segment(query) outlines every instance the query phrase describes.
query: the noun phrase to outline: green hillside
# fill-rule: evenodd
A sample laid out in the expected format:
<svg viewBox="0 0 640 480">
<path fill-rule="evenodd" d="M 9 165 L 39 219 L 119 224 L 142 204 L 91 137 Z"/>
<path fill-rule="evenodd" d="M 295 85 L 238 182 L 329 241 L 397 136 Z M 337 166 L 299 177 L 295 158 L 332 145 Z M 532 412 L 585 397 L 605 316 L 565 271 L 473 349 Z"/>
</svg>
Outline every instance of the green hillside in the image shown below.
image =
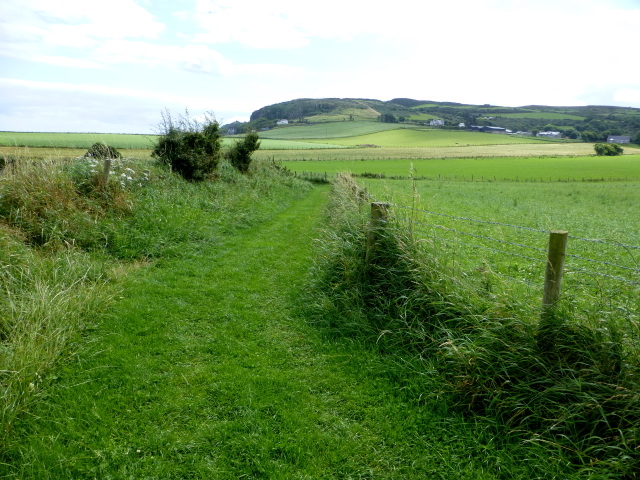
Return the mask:
<svg viewBox="0 0 640 480">
<path fill-rule="evenodd" d="M 350 133 L 355 129 L 362 128 L 362 122 L 423 126 L 433 119 L 443 120 L 446 128 L 457 128 L 458 124 L 496 126 L 516 131 L 540 131 L 551 127 L 559 130 L 571 138 L 583 138 L 589 141 L 606 141 L 608 135 L 629 135 L 636 143 L 640 141 L 640 109 L 611 106 L 548 106 L 532 105 L 520 107 L 510 107 L 486 104 L 478 105 L 400 98 L 384 101 L 372 99 L 344 98 L 327 98 L 315 99 L 306 98 L 292 100 L 262 107 L 251 114 L 250 121 L 245 123 L 237 122 L 223 127 L 223 131 L 234 135 L 248 131 L 271 132 L 261 135 L 265 138 L 317 138 L 340 137 L 364 134 L 364 132 Z M 294 133 L 283 133 L 284 130 L 302 126 L 315 126 L 319 124 L 324 125 L 309 134 L 299 130 Z M 279 120 L 287 120 L 288 124 L 284 126 L 277 125 Z M 338 134 L 333 130 L 346 130 Z M 277 134 L 271 131 L 277 127 Z M 381 126 L 379 131 L 387 129 Z M 325 126 L 334 123 L 338 125 Z"/>
</svg>

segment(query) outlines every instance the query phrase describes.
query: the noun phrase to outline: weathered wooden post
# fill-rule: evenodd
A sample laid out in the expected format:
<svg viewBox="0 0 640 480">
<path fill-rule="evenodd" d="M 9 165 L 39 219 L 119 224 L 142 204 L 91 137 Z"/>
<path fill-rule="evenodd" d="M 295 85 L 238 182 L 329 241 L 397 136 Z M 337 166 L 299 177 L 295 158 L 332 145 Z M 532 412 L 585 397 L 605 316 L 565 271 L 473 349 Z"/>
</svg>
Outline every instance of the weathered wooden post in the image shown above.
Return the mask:
<svg viewBox="0 0 640 480">
<path fill-rule="evenodd" d="M 112 159 L 110 158 L 105 158 L 104 161 L 104 165 L 102 175 L 100 179 L 100 183 L 103 188 L 106 188 L 108 181 L 111 167 Z"/>
<path fill-rule="evenodd" d="M 383 230 L 387 220 L 388 209 L 391 204 L 379 202 L 373 202 L 371 204 L 370 225 L 367 237 L 367 244 L 365 262 L 368 264 L 382 230 Z"/>
<path fill-rule="evenodd" d="M 552 312 L 560 297 L 561 286 L 568 236 L 568 231 L 555 230 L 550 232 L 547 262 L 544 285 L 542 318 L 545 319 Z"/>
</svg>

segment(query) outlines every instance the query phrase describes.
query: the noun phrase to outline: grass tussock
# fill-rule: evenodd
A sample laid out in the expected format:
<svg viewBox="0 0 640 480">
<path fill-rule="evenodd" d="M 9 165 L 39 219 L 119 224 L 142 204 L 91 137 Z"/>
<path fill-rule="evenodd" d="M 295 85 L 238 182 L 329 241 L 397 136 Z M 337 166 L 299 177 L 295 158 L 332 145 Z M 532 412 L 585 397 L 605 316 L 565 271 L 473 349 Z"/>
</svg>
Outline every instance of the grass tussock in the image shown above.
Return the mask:
<svg viewBox="0 0 640 480">
<path fill-rule="evenodd" d="M 335 334 L 365 336 L 384 352 L 405 351 L 414 357 L 413 366 L 438 377 L 430 385 L 434 390 L 417 392 L 421 398 L 444 398 L 462 411 L 492 419 L 514 439 L 546 445 L 575 464 L 580 473 L 595 478 L 636 478 L 640 467 L 640 366 L 636 361 L 639 348 L 623 340 L 630 335 L 621 322 L 598 326 L 576 315 L 577 309 L 561 307 L 542 321 L 529 300 L 519 297 L 520 293 L 490 287 L 498 281 L 489 271 L 464 272 L 450 256 L 443 256 L 435 240 L 418 240 L 413 237 L 411 223 L 391 217 L 378 232 L 375 247 L 367 252 L 367 237 L 370 233 L 369 207 L 360 188 L 349 176 L 339 175 L 335 181 L 327 228 L 319 242 L 320 253 L 314 271 L 312 288 L 321 307 L 314 320 Z"/>
<path fill-rule="evenodd" d="M 3 427 L 0 444 L 8 440 L 11 428 L 16 418 L 28 410 L 30 404 L 41 395 L 41 388 L 49 375 L 51 366 L 65 351 L 78 332 L 91 326 L 91 322 L 104 310 L 114 292 L 106 281 L 101 263 L 76 249 L 59 250 L 55 253 L 34 251 L 15 239 L 21 236 L 3 226 L 0 230 L 0 282 L 2 286 L 0 293 L 0 399 L 0 419 Z"/>
</svg>

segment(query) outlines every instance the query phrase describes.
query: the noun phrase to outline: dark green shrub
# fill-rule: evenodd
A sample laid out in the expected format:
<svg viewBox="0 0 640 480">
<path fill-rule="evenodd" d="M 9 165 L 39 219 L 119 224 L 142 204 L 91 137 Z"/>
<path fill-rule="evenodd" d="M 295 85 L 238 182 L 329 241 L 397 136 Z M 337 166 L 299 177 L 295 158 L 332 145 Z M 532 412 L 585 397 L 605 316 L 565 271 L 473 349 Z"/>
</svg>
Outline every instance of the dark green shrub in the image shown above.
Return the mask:
<svg viewBox="0 0 640 480">
<path fill-rule="evenodd" d="M 189 118 L 187 114 L 174 123 L 169 114 L 164 114 L 161 129 L 162 133 L 152 153 L 162 163 L 168 165 L 185 179 L 192 181 L 200 181 L 210 177 L 216 170 L 220 157 L 221 144 L 220 140 L 219 125 L 212 116 L 207 115 L 203 124 Z"/>
<path fill-rule="evenodd" d="M 617 156 L 623 154 L 623 149 L 620 145 L 616 144 L 600 143 L 594 144 L 594 148 L 596 155 L 601 156 Z"/>
<path fill-rule="evenodd" d="M 245 135 L 245 137 L 241 140 L 236 141 L 234 145 L 227 151 L 226 156 L 230 162 L 236 169 L 242 173 L 248 172 L 251 161 L 251 156 L 253 152 L 257 150 L 260 146 L 259 136 L 255 133 L 252 132 Z"/>
<path fill-rule="evenodd" d="M 85 158 L 89 157 L 99 159 L 114 159 L 121 158 L 121 154 L 113 147 L 101 142 L 97 142 L 92 145 L 84 155 Z"/>
</svg>

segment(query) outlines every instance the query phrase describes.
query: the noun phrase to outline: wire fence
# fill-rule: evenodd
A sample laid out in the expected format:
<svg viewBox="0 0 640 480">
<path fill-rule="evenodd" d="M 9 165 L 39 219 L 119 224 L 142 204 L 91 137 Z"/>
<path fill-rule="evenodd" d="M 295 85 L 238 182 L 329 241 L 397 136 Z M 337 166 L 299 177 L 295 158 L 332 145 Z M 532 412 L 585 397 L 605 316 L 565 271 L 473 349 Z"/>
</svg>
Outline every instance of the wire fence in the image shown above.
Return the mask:
<svg viewBox="0 0 640 480">
<path fill-rule="evenodd" d="M 490 273 L 510 282 L 517 282 L 527 286 L 542 289 L 545 267 L 548 262 L 550 231 L 531 227 L 436 212 L 413 206 L 386 203 L 387 207 L 393 212 L 393 218 L 398 221 L 406 222 L 416 240 L 428 242 L 458 266 L 458 271 Z M 564 256 L 563 279 L 563 290 L 574 296 L 589 291 L 590 295 L 607 291 L 609 296 L 623 294 L 635 304 L 640 296 L 640 246 L 625 243 L 605 238 L 585 238 L 568 234 L 568 247 Z"/>
</svg>

